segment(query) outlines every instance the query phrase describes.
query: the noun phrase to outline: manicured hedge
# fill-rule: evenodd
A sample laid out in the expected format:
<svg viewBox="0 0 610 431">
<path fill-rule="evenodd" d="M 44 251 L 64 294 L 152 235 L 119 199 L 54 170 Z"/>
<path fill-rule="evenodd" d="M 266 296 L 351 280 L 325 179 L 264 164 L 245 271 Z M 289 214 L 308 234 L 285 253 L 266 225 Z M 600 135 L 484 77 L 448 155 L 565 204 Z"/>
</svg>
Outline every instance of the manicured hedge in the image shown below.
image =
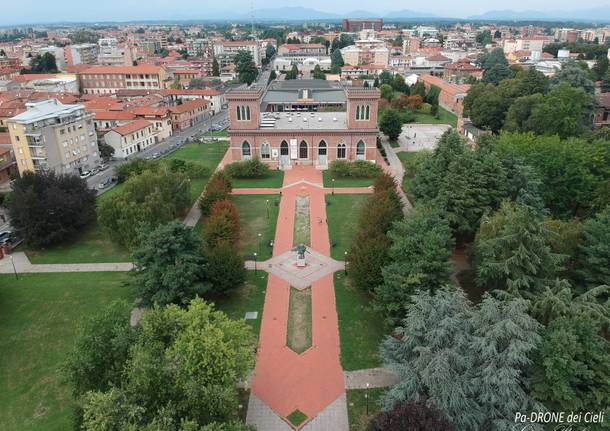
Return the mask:
<svg viewBox="0 0 610 431">
<path fill-rule="evenodd" d="M 330 163 L 329 172 L 333 178 L 375 178 L 383 173 L 383 169 L 379 166 L 371 162 L 359 160 L 355 161 L 339 160 L 335 160 Z"/>
</svg>

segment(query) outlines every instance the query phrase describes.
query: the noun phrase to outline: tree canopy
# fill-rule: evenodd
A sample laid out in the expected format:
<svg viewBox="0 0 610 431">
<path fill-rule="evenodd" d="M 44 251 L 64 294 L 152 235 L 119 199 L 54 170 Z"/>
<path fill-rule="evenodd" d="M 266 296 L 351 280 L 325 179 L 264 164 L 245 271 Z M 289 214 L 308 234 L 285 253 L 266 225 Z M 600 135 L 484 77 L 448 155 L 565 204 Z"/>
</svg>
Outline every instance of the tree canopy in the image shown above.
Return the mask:
<svg viewBox="0 0 610 431">
<path fill-rule="evenodd" d="M 86 181 L 75 175 L 57 174 L 53 171 L 43 171 L 36 173 L 28 171 L 14 181 L 8 208 L 12 226 L 23 233 L 26 242 L 36 247 L 53 245 L 72 238 L 95 220 L 95 191 L 88 189 Z"/>
<path fill-rule="evenodd" d="M 246 84 L 251 85 L 256 79 L 258 75 L 258 70 L 253 59 L 252 55 L 249 51 L 245 50 L 241 50 L 235 55 L 234 62 L 239 81 Z"/>
</svg>

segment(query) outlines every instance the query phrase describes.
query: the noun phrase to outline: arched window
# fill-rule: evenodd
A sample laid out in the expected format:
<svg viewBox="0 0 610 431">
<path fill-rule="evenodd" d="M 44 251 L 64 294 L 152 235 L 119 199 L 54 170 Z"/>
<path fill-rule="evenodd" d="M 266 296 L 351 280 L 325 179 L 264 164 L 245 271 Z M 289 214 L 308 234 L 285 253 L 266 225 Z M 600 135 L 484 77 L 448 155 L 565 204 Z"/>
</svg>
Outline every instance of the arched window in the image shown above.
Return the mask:
<svg viewBox="0 0 610 431">
<path fill-rule="evenodd" d="M 342 143 L 337 146 L 337 159 L 345 159 L 346 157 L 346 148 L 345 144 L 342 144 Z"/>
<path fill-rule="evenodd" d="M 360 105 L 358 105 L 356 111 L 356 120 L 360 120 Z"/>
<path fill-rule="evenodd" d="M 247 160 L 249 160 L 251 157 L 251 148 L 250 144 L 246 141 L 245 140 L 242 144 L 242 159 Z"/>
<path fill-rule="evenodd" d="M 280 155 L 283 156 L 288 156 L 289 154 L 289 147 L 287 142 L 286 141 L 282 141 L 280 147 Z"/>
<path fill-rule="evenodd" d="M 268 143 L 263 143 L 261 147 L 261 158 L 264 159 L 269 159 L 270 157 L 270 147 Z"/>
<path fill-rule="evenodd" d="M 368 120 L 370 119 L 370 105 L 366 105 L 366 108 L 365 119 Z"/>
<path fill-rule="evenodd" d="M 308 148 L 307 144 L 304 140 L 300 142 L 299 149 L 299 158 L 302 159 L 307 159 L 308 157 Z"/>
<path fill-rule="evenodd" d="M 237 120 L 240 121 L 241 121 L 242 118 L 241 113 L 241 108 L 242 108 L 241 106 L 237 106 L 236 112 L 237 114 Z"/>
<path fill-rule="evenodd" d="M 246 106 L 246 120 L 249 121 L 250 121 L 251 117 L 250 112 L 250 107 L 248 106 Z"/>
<path fill-rule="evenodd" d="M 318 155 L 323 155 L 323 156 L 327 155 L 327 145 L 325 141 L 323 140 L 319 142 L 318 149 Z"/>
<path fill-rule="evenodd" d="M 357 143 L 356 150 L 356 159 L 359 160 L 364 160 L 365 156 L 365 145 L 363 141 L 361 140 Z"/>
</svg>

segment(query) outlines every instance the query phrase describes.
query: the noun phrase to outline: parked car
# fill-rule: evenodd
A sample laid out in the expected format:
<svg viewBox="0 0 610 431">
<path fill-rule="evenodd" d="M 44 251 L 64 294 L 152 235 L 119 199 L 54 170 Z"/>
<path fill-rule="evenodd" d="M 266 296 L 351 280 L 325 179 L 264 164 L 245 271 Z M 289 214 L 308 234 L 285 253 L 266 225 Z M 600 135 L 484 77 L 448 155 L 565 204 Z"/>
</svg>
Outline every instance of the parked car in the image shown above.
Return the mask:
<svg viewBox="0 0 610 431">
<path fill-rule="evenodd" d="M 159 158 L 160 155 L 159 152 L 156 152 L 152 154 L 152 158 L 155 159 Z"/>
<path fill-rule="evenodd" d="M 4 245 L 12 240 L 13 232 L 9 230 L 5 230 L 7 231 L 0 232 L 0 246 Z"/>
<path fill-rule="evenodd" d="M 102 165 L 99 165 L 98 169 L 100 170 L 98 171 L 103 171 L 107 169 L 109 166 L 106 164 L 101 164 Z"/>
<path fill-rule="evenodd" d="M 82 171 L 80 175 L 81 180 L 82 179 L 85 179 L 89 177 L 90 175 L 91 177 L 91 172 L 89 171 Z"/>
</svg>

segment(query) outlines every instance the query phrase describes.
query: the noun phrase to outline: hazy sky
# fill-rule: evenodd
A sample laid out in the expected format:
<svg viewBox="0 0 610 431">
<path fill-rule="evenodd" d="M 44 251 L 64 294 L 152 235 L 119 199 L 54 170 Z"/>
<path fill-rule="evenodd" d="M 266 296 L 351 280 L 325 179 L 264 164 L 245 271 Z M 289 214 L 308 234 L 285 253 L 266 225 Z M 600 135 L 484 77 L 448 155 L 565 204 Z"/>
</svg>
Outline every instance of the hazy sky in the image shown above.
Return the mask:
<svg viewBox="0 0 610 431">
<path fill-rule="evenodd" d="M 552 10 L 573 10 L 579 8 L 592 8 L 610 4 L 609 0 L 589 0 L 578 4 L 570 0 L 513 0 L 509 2 L 498 0 L 440 0 L 421 2 L 398 0 L 376 0 L 372 2 L 355 2 L 351 0 L 306 0 L 299 1 L 277 0 L 0 0 L 0 4 L 10 2 L 10 7 L 5 7 L 0 18 L 0 25 L 9 25 L 19 23 L 68 21 L 93 21 L 114 20 L 119 21 L 161 19 L 203 19 L 211 13 L 230 11 L 247 14 L 253 2 L 255 9 L 274 7 L 299 6 L 311 7 L 325 12 L 342 13 L 354 10 L 371 10 L 381 13 L 389 11 L 407 9 L 423 12 L 431 12 L 438 16 L 463 17 L 492 10 L 538 10 L 548 12 Z"/>
</svg>

